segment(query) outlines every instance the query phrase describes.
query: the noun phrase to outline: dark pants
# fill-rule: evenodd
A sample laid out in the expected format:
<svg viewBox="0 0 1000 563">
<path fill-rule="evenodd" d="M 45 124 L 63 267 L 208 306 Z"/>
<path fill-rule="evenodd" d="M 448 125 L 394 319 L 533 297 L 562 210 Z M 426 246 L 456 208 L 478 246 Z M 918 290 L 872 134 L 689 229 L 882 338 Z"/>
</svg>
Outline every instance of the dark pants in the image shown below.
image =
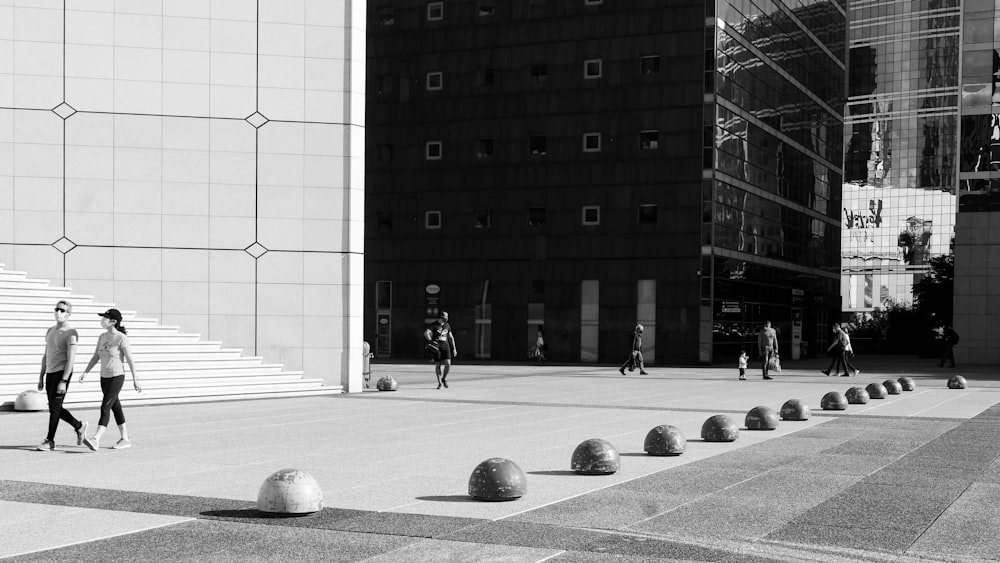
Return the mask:
<svg viewBox="0 0 1000 563">
<path fill-rule="evenodd" d="M 776 350 L 770 347 L 766 347 L 762 354 L 762 371 L 763 377 L 769 377 L 769 371 L 768 364 L 770 359 L 776 354 Z"/>
<path fill-rule="evenodd" d="M 100 379 L 103 396 L 100 411 L 99 425 L 107 427 L 112 411 L 114 414 L 115 420 L 118 425 L 122 425 L 126 422 L 119 398 L 119 394 L 123 386 L 125 376 L 124 374 L 109 378 L 101 377 Z"/>
<path fill-rule="evenodd" d="M 847 374 L 847 369 L 843 361 L 844 352 L 843 347 L 838 344 L 831 351 L 831 363 L 825 371 L 827 373 L 833 373 L 834 375 L 838 375 L 842 368 Z"/>
<path fill-rule="evenodd" d="M 955 367 L 955 359 L 953 351 L 954 346 L 950 343 L 945 343 L 944 345 L 942 357 L 939 363 L 939 365 L 943 367 L 946 361 L 950 361 L 950 367 Z"/>
<path fill-rule="evenodd" d="M 75 429 L 79 429 L 82 423 L 75 418 L 69 411 L 63 408 L 63 402 L 66 395 L 57 393 L 57 386 L 63 377 L 64 371 L 59 371 L 46 374 L 45 386 L 48 399 L 49 411 L 50 415 L 46 439 L 54 441 L 55 435 L 60 419 L 72 425 Z M 66 389 L 68 393 L 69 382 L 66 382 Z"/>
</svg>

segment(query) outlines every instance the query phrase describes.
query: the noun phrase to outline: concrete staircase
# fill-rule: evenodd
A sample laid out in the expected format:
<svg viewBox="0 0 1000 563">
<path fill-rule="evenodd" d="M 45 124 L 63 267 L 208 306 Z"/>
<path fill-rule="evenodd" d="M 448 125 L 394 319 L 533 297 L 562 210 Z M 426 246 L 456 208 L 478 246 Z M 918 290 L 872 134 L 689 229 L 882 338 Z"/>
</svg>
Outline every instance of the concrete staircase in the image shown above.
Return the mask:
<svg viewBox="0 0 1000 563">
<path fill-rule="evenodd" d="M 138 317 L 134 311 L 121 310 L 143 392 L 136 393 L 131 384 L 131 375 L 126 366 L 126 383 L 119 397 L 124 405 L 154 404 L 306 396 L 341 393 L 342 386 L 323 386 L 321 379 L 306 379 L 301 371 L 283 371 L 281 364 L 266 364 L 261 357 L 243 357 L 241 349 L 223 348 L 220 342 L 201 340 L 199 334 L 183 333 L 178 327 L 161 325 L 154 319 Z M 53 308 L 58 299 L 67 299 L 74 305 L 70 323 L 79 331 L 80 342 L 75 363 L 75 373 L 66 402 L 67 406 L 93 406 L 100 404 L 99 365 L 88 375 L 88 381 L 81 385 L 77 380 L 92 356 L 98 337 L 102 331 L 98 314 L 116 305 L 97 301 L 91 296 L 73 294 L 69 288 L 51 286 L 47 280 L 29 279 L 25 272 L 7 270 L 0 263 L 0 409 L 11 409 L 18 394 L 25 390 L 36 389 L 44 347 L 44 335 L 47 328 L 54 325 Z"/>
</svg>

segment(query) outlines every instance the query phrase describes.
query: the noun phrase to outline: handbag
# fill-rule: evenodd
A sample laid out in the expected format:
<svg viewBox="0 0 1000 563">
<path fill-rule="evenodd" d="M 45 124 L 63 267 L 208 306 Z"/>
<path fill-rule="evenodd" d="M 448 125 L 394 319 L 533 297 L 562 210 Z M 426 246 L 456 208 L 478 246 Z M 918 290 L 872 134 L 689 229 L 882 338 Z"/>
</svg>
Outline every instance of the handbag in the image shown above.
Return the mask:
<svg viewBox="0 0 1000 563">
<path fill-rule="evenodd" d="M 768 371 L 781 372 L 780 360 L 779 355 L 775 352 L 768 360 Z"/>
</svg>

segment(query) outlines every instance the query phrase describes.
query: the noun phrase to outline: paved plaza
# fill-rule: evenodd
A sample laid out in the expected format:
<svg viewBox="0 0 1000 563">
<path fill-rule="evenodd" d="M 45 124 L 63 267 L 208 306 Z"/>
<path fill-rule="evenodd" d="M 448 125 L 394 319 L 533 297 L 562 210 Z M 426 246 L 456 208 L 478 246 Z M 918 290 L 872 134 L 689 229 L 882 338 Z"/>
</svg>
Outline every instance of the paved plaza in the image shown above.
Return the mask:
<svg viewBox="0 0 1000 563">
<path fill-rule="evenodd" d="M 133 407 L 126 410 L 133 449 L 111 451 L 118 429 L 110 427 L 97 454 L 77 445 L 74 432 L 62 423 L 53 453 L 33 451 L 43 436 L 48 413 L 0 412 L 0 557 L 18 561 L 429 561 L 509 562 L 768 561 L 986 561 L 1000 559 L 1000 380 L 994 368 L 944 369 L 914 358 L 859 357 L 860 378 L 823 377 L 818 361 L 792 362 L 771 382 L 752 369 L 749 381 L 738 381 L 735 367 L 651 367 L 649 376 L 620 376 L 614 366 L 455 365 L 448 389 L 437 390 L 430 364 L 376 364 L 374 378 L 392 374 L 399 382 L 399 391 L 289 399 Z M 270 473 L 294 467 L 316 478 L 324 494 L 324 509 L 306 517 L 268 518 L 256 510 L 257 491 Z M 477 463 L 496 456 L 512 460 L 527 474 L 527 495 L 510 502 L 479 502 L 468 497 L 468 480 Z M 839 411 L 822 411 L 819 402 L 823 394 L 905 375 L 915 378 L 916 390 Z M 621 452 L 621 469 L 613 475 L 580 475 L 569 470 L 573 448 L 588 438 L 605 438 Z M 748 409 L 761 405 L 776 409 L 793 397 L 812 407 L 812 418 L 802 422 L 782 421 L 775 431 L 749 431 L 742 426 Z M 675 425 L 687 438 L 687 451 L 680 456 L 652 457 L 642 451 L 646 432 L 661 424 Z M 701 441 L 701 423 L 714 414 L 728 414 L 742 427 L 735 443 Z M 947 378 L 959 372 L 970 381 L 967 390 L 947 389 Z M 80 409 L 73 412 L 96 428 L 97 409 Z"/>
</svg>

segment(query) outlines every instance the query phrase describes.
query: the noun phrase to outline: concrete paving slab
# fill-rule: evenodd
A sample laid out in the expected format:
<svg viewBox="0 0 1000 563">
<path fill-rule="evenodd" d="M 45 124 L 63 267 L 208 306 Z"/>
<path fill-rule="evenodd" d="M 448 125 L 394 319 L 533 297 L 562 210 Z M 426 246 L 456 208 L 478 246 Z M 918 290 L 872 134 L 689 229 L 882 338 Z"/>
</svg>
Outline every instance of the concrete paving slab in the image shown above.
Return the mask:
<svg viewBox="0 0 1000 563">
<path fill-rule="evenodd" d="M 1000 551 L 1000 540 L 995 523 L 1000 519 L 1000 507 L 996 502 L 1000 495 L 1000 484 L 975 483 L 927 529 L 906 552 L 907 554 L 932 558 L 953 558 L 957 556 L 983 560 L 996 559 Z"/>
</svg>

